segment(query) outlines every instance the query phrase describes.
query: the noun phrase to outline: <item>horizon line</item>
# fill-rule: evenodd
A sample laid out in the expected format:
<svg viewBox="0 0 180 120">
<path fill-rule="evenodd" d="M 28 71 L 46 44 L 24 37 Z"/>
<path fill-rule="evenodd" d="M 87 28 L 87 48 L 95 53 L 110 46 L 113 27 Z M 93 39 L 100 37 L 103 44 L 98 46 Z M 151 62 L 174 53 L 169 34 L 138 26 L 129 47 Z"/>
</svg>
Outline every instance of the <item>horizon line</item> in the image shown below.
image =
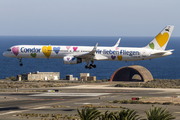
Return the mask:
<svg viewBox="0 0 180 120">
<path fill-rule="evenodd" d="M 100 36 L 94 35 L 96 36 L 85 36 L 81 35 L 77 36 L 78 35 L 72 36 L 70 36 L 66 35 L 68 36 L 63 35 L 65 36 L 57 35 L 0 35 L 0 37 L 156 37 L 154 36 L 111 36 L 113 35 L 107 36 L 108 35 L 104 36 Z M 173 37 L 180 37 L 180 36 L 170 36 Z"/>
</svg>

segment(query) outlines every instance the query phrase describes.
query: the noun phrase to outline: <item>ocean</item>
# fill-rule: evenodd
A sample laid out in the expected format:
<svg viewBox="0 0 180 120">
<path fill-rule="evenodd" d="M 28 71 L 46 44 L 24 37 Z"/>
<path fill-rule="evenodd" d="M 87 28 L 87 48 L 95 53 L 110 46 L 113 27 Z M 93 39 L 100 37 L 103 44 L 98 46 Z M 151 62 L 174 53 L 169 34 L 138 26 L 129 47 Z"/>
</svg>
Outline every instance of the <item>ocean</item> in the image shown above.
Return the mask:
<svg viewBox="0 0 180 120">
<path fill-rule="evenodd" d="M 169 42 L 165 50 L 171 49 L 175 50 L 172 55 L 166 57 L 158 58 L 150 60 L 138 61 L 129 62 L 119 61 L 97 61 L 93 62 L 98 66 L 96 68 L 90 69 L 85 69 L 86 62 L 79 64 L 71 65 L 67 65 L 63 64 L 63 59 L 42 59 L 26 58 L 22 59 L 23 67 L 19 66 L 19 60 L 15 58 L 9 58 L 3 56 L 3 52 L 9 48 L 14 45 L 53 45 L 65 45 L 69 46 L 73 45 L 82 46 L 94 46 L 97 42 L 99 46 L 112 46 L 116 43 L 119 38 L 118 36 L 109 37 L 83 36 L 0 36 L 0 43 L 1 41 L 0 50 L 0 79 L 3 79 L 7 77 L 14 76 L 24 73 L 39 71 L 42 72 L 60 72 L 60 78 L 65 78 L 65 75 L 71 74 L 75 77 L 79 77 L 79 73 L 90 73 L 91 76 L 96 76 L 98 80 L 103 79 L 109 79 L 114 72 L 118 69 L 125 66 L 134 65 L 140 65 L 148 69 L 152 74 L 154 78 L 159 79 L 180 79 L 179 68 L 180 70 L 180 37 L 171 37 Z M 119 47 L 143 47 L 147 45 L 154 37 L 121 37 L 121 41 Z"/>
</svg>

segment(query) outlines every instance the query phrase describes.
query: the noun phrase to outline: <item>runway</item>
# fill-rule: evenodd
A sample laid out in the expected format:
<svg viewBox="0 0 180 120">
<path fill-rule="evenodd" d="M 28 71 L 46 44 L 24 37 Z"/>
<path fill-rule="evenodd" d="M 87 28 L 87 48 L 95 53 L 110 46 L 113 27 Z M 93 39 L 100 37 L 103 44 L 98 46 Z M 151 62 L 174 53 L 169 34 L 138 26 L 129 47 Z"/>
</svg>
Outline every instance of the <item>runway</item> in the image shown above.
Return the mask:
<svg viewBox="0 0 180 120">
<path fill-rule="evenodd" d="M 61 91 L 57 93 L 49 93 L 45 92 L 39 93 L 0 93 L 0 120 L 13 120 L 20 119 L 17 117 L 12 117 L 12 115 L 16 115 L 18 113 L 27 113 L 52 114 L 59 113 L 59 112 L 63 114 L 77 114 L 77 108 L 84 105 L 91 104 L 100 106 L 111 105 L 108 103 L 104 101 L 108 101 L 119 100 L 125 99 L 129 100 L 133 97 L 165 97 L 180 96 L 180 90 L 178 89 L 170 89 L 136 88 L 128 88 L 114 87 L 106 85 L 78 85 L 76 86 L 72 86 L 57 88 L 52 88 L 55 89 L 61 89 Z M 145 116 L 144 110 L 149 110 L 152 105 L 150 104 L 146 105 L 130 104 L 112 104 L 115 106 L 119 106 L 128 107 L 128 108 L 137 110 L 138 112 L 141 116 Z M 180 111 L 179 106 L 167 105 L 161 105 L 164 108 L 168 108 L 169 111 L 173 113 L 173 115 L 177 117 L 177 120 L 180 119 Z M 65 107 L 56 108 L 52 108 L 53 105 L 58 105 L 63 106 Z M 120 109 L 116 108 L 110 108 L 108 110 L 113 111 L 117 111 Z M 102 111 L 106 111 L 107 109 L 100 108 L 99 110 Z M 70 111 L 72 112 L 67 112 Z"/>
<path fill-rule="evenodd" d="M 78 97 L 83 96 L 99 96 L 111 94 L 112 93 L 41 93 L 43 94 L 39 94 L 29 95 L 30 96 L 72 96 L 70 97 L 75 96 L 80 96 Z"/>
</svg>

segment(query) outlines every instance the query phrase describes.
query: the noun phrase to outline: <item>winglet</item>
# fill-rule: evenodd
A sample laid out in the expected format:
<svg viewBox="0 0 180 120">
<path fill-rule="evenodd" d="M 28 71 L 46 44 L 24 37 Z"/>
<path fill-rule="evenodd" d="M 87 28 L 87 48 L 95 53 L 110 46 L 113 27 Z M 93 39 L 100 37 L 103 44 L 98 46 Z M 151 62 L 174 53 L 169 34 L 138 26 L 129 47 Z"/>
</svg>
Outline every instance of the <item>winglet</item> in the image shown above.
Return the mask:
<svg viewBox="0 0 180 120">
<path fill-rule="evenodd" d="M 120 37 L 119 39 L 115 45 L 112 47 L 118 47 L 121 39 Z"/>
<path fill-rule="evenodd" d="M 98 44 L 97 42 L 93 49 L 89 54 L 94 54 L 96 51 Z"/>
</svg>

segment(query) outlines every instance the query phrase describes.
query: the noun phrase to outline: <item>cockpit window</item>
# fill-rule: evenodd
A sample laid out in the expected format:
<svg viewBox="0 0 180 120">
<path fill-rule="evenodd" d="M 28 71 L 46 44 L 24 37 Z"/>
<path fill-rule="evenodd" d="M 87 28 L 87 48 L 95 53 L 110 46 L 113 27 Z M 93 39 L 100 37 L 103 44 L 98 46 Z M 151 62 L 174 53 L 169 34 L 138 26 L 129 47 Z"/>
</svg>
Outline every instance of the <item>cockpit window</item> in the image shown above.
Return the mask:
<svg viewBox="0 0 180 120">
<path fill-rule="evenodd" d="M 11 49 L 6 50 L 9 51 L 11 51 Z"/>
</svg>

